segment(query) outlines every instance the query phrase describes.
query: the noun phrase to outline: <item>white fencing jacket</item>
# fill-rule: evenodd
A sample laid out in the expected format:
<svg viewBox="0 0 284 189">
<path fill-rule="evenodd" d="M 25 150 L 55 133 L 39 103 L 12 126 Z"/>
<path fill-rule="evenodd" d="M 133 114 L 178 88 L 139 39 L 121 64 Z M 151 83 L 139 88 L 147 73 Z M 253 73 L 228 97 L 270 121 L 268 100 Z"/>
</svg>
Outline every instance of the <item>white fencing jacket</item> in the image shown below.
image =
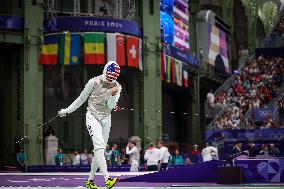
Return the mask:
<svg viewBox="0 0 284 189">
<path fill-rule="evenodd" d="M 147 149 L 149 150 L 146 150 L 144 157 L 145 161 L 147 162 L 147 166 L 156 165 L 158 165 L 158 163 L 160 159 L 160 153 L 159 149 L 158 149 L 154 147 L 151 148 Z"/>
<path fill-rule="evenodd" d="M 89 80 L 84 89 L 81 93 L 79 97 L 66 109 L 67 113 L 69 114 L 73 112 L 78 108 L 79 108 L 89 97 L 87 110 L 91 112 L 96 118 L 96 119 L 101 120 L 106 117 L 109 116 L 112 110 L 116 105 L 120 96 L 120 93 L 122 89 L 121 85 L 116 81 L 112 83 L 106 83 L 103 79 L 103 75 L 100 75 Z M 111 88 L 115 87 L 116 86 L 118 87 L 118 91 L 116 95 L 114 96 L 111 95 Z"/>
</svg>

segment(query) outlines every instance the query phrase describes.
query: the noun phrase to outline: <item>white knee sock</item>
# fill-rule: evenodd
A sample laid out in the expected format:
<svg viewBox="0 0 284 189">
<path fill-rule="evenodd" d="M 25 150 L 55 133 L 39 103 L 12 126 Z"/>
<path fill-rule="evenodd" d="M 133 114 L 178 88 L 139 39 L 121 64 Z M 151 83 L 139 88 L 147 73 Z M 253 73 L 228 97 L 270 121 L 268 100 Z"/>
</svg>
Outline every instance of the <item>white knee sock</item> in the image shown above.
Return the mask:
<svg viewBox="0 0 284 189">
<path fill-rule="evenodd" d="M 108 174 L 106 160 L 104 155 L 105 149 L 99 149 L 95 151 L 94 154 L 94 155 L 96 158 L 99 169 L 100 167 L 100 173 L 101 171 L 104 177 L 105 181 L 107 181 L 109 177 L 109 172 Z"/>
<path fill-rule="evenodd" d="M 95 154 L 92 160 L 91 166 L 91 170 L 89 175 L 89 179 L 87 180 L 94 180 L 94 177 L 96 172 L 98 168 L 98 164 L 96 158 Z"/>
</svg>

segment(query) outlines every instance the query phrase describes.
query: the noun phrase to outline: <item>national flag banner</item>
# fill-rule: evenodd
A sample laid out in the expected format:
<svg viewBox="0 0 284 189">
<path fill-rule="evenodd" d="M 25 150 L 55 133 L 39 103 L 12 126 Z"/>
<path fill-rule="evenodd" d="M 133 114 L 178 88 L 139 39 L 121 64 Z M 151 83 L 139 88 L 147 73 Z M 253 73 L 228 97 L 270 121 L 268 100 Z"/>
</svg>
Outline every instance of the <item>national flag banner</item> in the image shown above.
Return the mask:
<svg viewBox="0 0 284 189">
<path fill-rule="evenodd" d="M 165 54 L 163 51 L 161 54 L 161 67 L 160 70 L 161 68 L 160 74 L 161 72 L 160 77 L 161 75 L 161 80 L 165 80 Z"/>
<path fill-rule="evenodd" d="M 42 46 L 39 60 L 39 64 L 50 65 L 56 65 L 58 62 L 58 49 L 59 35 L 55 34 L 57 35 L 50 35 L 44 36 L 44 42 Z"/>
<path fill-rule="evenodd" d="M 172 62 L 173 59 L 169 56 L 165 56 L 165 78 L 166 82 L 171 82 L 171 76 Z"/>
<path fill-rule="evenodd" d="M 121 34 L 109 33 L 107 33 L 107 61 L 116 61 L 120 66 L 124 66 L 126 65 L 125 58 L 125 36 Z"/>
<path fill-rule="evenodd" d="M 181 61 L 177 60 L 176 59 L 174 63 L 175 63 L 176 83 L 178 86 L 182 86 L 183 80 L 183 75 L 182 77 L 183 71 L 183 63 Z"/>
<path fill-rule="evenodd" d="M 171 72 L 172 80 L 171 78 L 172 83 L 176 84 L 176 71 L 175 64 L 175 60 L 176 59 L 172 58 L 171 65 L 171 70 L 172 74 Z"/>
<path fill-rule="evenodd" d="M 79 34 L 70 34 L 69 32 L 65 34 L 63 34 L 61 35 L 60 40 L 59 59 L 59 63 L 63 65 L 75 65 L 80 64 L 80 51 L 81 39 L 81 35 Z"/>
<path fill-rule="evenodd" d="M 93 33 L 84 33 L 84 63 L 87 64 L 105 64 L 105 34 L 103 33 L 95 32 Z M 115 45 L 116 43 L 112 44 Z M 117 53 L 116 50 L 115 53 Z"/>
<path fill-rule="evenodd" d="M 131 36 L 127 36 L 127 58 L 128 66 L 138 68 L 139 66 L 139 39 L 136 37 Z"/>
<path fill-rule="evenodd" d="M 183 69 L 182 67 L 183 71 L 183 86 L 186 88 L 188 88 L 188 68 L 186 64 L 183 64 Z"/>
<path fill-rule="evenodd" d="M 216 68 L 216 69 L 225 73 L 230 73 L 230 70 L 228 56 L 228 42 L 226 36 L 226 34 L 220 29 L 214 25 L 210 24 L 209 25 L 208 27 L 209 31 L 208 30 L 209 38 L 209 55 L 208 53 L 209 60 L 209 64 L 210 64 Z"/>
<path fill-rule="evenodd" d="M 143 61 L 142 57 L 143 53 L 142 55 L 143 51 L 143 44 L 142 39 L 139 38 L 139 70 L 142 71 L 143 71 L 143 62 L 142 59 Z"/>
</svg>

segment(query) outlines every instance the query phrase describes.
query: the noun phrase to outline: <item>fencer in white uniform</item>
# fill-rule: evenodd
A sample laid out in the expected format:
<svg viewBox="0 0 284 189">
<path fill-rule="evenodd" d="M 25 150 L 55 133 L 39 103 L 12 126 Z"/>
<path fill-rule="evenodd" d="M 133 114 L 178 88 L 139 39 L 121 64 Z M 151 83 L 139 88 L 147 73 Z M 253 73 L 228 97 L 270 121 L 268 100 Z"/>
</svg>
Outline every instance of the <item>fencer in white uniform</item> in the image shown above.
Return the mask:
<svg viewBox="0 0 284 189">
<path fill-rule="evenodd" d="M 164 142 L 162 141 L 160 141 L 159 144 L 160 150 L 159 148 L 160 153 L 159 158 L 160 156 L 160 163 L 159 170 L 161 171 L 163 170 L 167 170 L 168 168 L 168 161 L 169 163 L 170 154 L 167 147 L 166 147 Z"/>
<path fill-rule="evenodd" d="M 91 137 L 93 143 L 94 149 L 94 155 L 91 166 L 91 169 L 88 181 L 86 183 L 87 188 L 98 188 L 93 183 L 94 175 L 99 167 L 103 175 L 106 182 L 108 189 L 111 184 L 114 185 L 117 181 L 117 179 L 111 179 L 107 170 L 107 166 L 104 154 L 107 143 L 109 138 L 109 134 L 111 126 L 111 112 L 115 107 L 119 99 L 122 88 L 120 84 L 116 80 L 120 73 L 120 68 L 118 64 L 114 61 L 110 61 L 104 66 L 103 74 L 93 78 L 89 80 L 84 89 L 79 96 L 68 108 L 59 110 L 59 114 L 61 117 L 74 112 L 78 108 L 88 99 L 88 104 L 86 116 L 86 123 L 87 129 Z"/>
<path fill-rule="evenodd" d="M 210 144 L 206 143 L 206 147 L 202 150 L 202 157 L 204 162 L 214 160 L 218 160 L 219 156 L 218 158 L 218 152 L 217 148 L 214 147 L 209 145 Z"/>
<path fill-rule="evenodd" d="M 139 167 L 140 155 L 138 148 L 136 146 L 136 142 L 132 141 L 129 141 L 129 142 L 126 148 L 126 155 L 127 153 L 130 157 L 131 168 L 130 169 L 131 172 L 137 172 L 139 171 Z"/>
</svg>

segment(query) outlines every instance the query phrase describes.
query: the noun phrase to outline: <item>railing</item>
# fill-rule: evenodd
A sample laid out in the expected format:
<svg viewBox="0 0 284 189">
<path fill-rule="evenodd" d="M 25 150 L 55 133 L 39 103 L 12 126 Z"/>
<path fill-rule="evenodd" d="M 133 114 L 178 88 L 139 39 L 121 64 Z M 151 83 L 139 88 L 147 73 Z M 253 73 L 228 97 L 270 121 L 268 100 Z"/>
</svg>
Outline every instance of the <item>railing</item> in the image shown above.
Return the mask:
<svg viewBox="0 0 284 189">
<path fill-rule="evenodd" d="M 243 120 L 240 125 L 242 125 L 242 126 L 247 128 L 248 126 L 248 124 L 252 117 L 252 110 L 250 107 L 245 114 Z"/>
<path fill-rule="evenodd" d="M 214 124 L 216 120 L 222 116 L 224 112 L 225 112 L 234 105 L 229 104 L 231 105 L 227 105 L 226 107 L 221 109 L 222 110 L 218 112 L 218 113 L 210 123 L 207 127 L 209 129 L 214 129 Z"/>
<path fill-rule="evenodd" d="M 274 122 L 277 126 L 278 128 L 279 124 L 279 106 L 277 105 L 272 115 L 272 118 Z"/>
</svg>

